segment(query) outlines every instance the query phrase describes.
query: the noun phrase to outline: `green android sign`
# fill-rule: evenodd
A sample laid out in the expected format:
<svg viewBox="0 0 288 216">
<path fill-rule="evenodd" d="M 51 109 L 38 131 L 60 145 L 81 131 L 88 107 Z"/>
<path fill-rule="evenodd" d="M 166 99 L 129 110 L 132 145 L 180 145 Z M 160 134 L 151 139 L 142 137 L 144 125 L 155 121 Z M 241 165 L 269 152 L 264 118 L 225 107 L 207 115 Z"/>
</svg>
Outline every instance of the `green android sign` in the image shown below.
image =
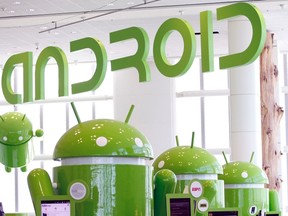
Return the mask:
<svg viewBox="0 0 288 216">
<path fill-rule="evenodd" d="M 40 54 L 36 62 L 35 75 L 35 93 L 33 89 L 33 73 L 32 69 L 33 57 L 31 52 L 25 52 L 11 56 L 5 64 L 2 76 L 2 89 L 4 96 L 8 103 L 15 104 L 30 102 L 34 100 L 45 100 L 44 86 L 45 82 L 44 77 L 45 68 L 50 58 L 55 58 L 59 69 L 58 82 L 58 96 L 68 96 L 69 89 L 68 80 L 68 63 L 65 53 L 59 47 L 46 47 Z M 155 63 L 160 73 L 167 77 L 176 77 L 181 76 L 187 72 L 191 66 L 195 57 L 196 49 L 196 40 L 193 28 L 187 21 L 177 18 L 171 18 L 164 22 L 159 28 L 156 34 L 153 45 L 153 55 Z M 218 8 L 216 14 L 219 21 L 239 16 L 244 16 L 250 21 L 252 29 L 252 38 L 248 47 L 242 52 L 220 57 L 219 61 L 220 69 L 224 69 L 241 66 L 253 62 L 260 54 L 264 46 L 266 31 L 265 22 L 262 14 L 255 6 L 247 3 L 237 3 L 230 5 Z M 132 39 L 136 40 L 138 48 L 134 55 L 112 60 L 111 65 L 112 71 L 116 71 L 133 67 L 137 69 L 139 76 L 139 82 L 148 82 L 151 78 L 150 69 L 147 61 L 150 45 L 149 39 L 145 30 L 139 27 L 131 27 L 110 33 L 110 43 L 116 43 Z M 83 82 L 71 84 L 71 88 L 72 94 L 90 91 L 97 89 L 104 80 L 107 68 L 107 54 L 104 46 L 101 41 L 93 38 L 85 38 L 70 42 L 70 52 L 80 51 L 84 49 L 91 49 L 96 58 L 97 67 L 91 79 Z M 212 11 L 202 11 L 200 15 L 201 39 L 201 50 L 202 72 L 214 71 L 213 31 Z M 166 55 L 165 48 L 169 37 L 173 31 L 177 31 L 183 39 L 184 49 L 179 61 L 173 65 L 169 63 Z M 14 92 L 11 86 L 11 78 L 14 68 L 18 65 L 23 65 L 23 96 Z"/>
</svg>

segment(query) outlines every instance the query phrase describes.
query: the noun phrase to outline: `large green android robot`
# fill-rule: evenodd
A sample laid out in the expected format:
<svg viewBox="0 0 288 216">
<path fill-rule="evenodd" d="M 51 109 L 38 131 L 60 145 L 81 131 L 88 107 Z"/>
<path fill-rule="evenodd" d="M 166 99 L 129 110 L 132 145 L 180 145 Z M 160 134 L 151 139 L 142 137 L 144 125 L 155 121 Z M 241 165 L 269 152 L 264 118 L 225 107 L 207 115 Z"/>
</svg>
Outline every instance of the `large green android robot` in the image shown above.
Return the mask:
<svg viewBox="0 0 288 216">
<path fill-rule="evenodd" d="M 236 207 L 240 209 L 242 213 L 242 216 L 246 216 L 261 215 L 265 212 L 274 211 L 280 211 L 278 198 L 274 191 L 268 191 L 270 190 L 264 186 L 269 183 L 268 178 L 265 172 L 259 167 L 252 163 L 253 153 L 251 157 L 250 162 L 237 161 L 228 163 L 224 153 L 223 154 L 227 163 L 223 165 L 223 174 L 219 174 L 219 179 L 224 180 L 225 186 L 225 207 Z"/>
<path fill-rule="evenodd" d="M 163 216 L 167 215 L 166 208 L 166 198 L 163 194 L 171 193 L 171 182 L 163 181 L 157 177 L 164 175 L 158 171 L 165 171 L 163 170 L 169 171 L 175 174 L 177 178 L 177 183 L 174 194 L 184 193 L 192 195 L 195 206 L 193 215 L 198 216 L 206 215 L 208 210 L 212 208 L 224 208 L 224 183 L 222 180 L 218 180 L 218 175 L 223 173 L 222 167 L 214 156 L 204 149 L 193 146 L 194 134 L 193 133 L 191 146 L 178 146 L 170 149 L 164 152 L 154 161 L 153 165 L 155 173 L 155 195 L 154 199 L 155 209 L 155 216 L 159 215 Z M 165 192 L 165 185 L 170 191 Z M 160 193 L 158 195 L 158 189 Z"/>
<path fill-rule="evenodd" d="M 40 129 L 36 130 L 35 134 L 33 133 L 32 124 L 26 115 L 19 112 L 9 112 L 0 116 L 0 162 L 4 165 L 7 172 L 11 172 L 11 168 L 21 168 L 22 171 L 26 171 L 26 164 L 30 162 L 33 158 L 34 153 L 33 149 L 32 140 L 33 136 L 42 137 L 44 132 Z"/>
<path fill-rule="evenodd" d="M 152 160 L 152 149 L 150 144 L 146 137 L 135 128 L 127 123 L 131 113 L 130 111 L 125 122 L 106 119 L 92 120 L 81 123 L 76 111 L 75 113 L 79 123 L 66 132 L 60 139 L 56 145 L 53 156 L 54 160 L 61 160 L 61 166 L 55 167 L 53 171 L 53 183 L 57 187 L 52 189 L 52 183 L 46 171 L 42 169 L 36 169 L 30 172 L 28 176 L 28 183 L 35 210 L 38 216 L 40 211 L 39 200 L 41 197 L 55 194 L 62 195 L 67 195 L 75 201 L 76 208 L 76 216 L 113 216 L 153 216 L 153 187 L 152 166 L 145 164 L 145 160 Z M 169 174 L 163 178 L 170 178 Z"/>
</svg>

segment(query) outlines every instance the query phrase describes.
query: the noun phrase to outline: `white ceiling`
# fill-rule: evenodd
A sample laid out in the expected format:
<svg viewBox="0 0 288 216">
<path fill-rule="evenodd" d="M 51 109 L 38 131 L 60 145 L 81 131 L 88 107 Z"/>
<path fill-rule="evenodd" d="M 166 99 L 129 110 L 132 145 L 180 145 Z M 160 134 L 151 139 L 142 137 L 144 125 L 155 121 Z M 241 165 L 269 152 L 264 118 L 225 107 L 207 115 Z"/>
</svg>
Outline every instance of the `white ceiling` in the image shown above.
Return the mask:
<svg viewBox="0 0 288 216">
<path fill-rule="evenodd" d="M 137 26 L 142 27 L 147 31 L 150 36 L 150 51 L 152 48 L 154 35 L 161 24 L 169 18 L 176 17 L 180 17 L 187 20 L 193 27 L 196 32 L 199 31 L 199 12 L 206 10 L 212 10 L 214 16 L 216 8 L 236 1 L 198 0 L 196 1 L 186 0 L 87 0 L 19 0 L 0 0 L 0 64 L 4 64 L 9 57 L 14 54 L 26 51 L 33 51 L 35 60 L 39 52 L 44 48 L 48 46 L 58 46 L 64 50 L 70 61 L 80 61 L 89 60 L 93 58 L 92 54 L 88 51 L 81 51 L 81 53 L 70 53 L 69 48 L 69 42 L 80 38 L 89 37 L 94 37 L 103 42 L 107 51 L 109 59 L 130 54 L 136 49 L 132 41 L 114 44 L 109 44 L 109 33 L 126 27 Z M 288 52 L 288 1 L 258 0 L 248 1 L 257 6 L 264 15 L 268 30 L 273 31 L 281 52 Z M 227 53 L 227 47 L 226 22 L 213 20 L 214 30 L 220 32 L 214 38 L 215 52 L 218 54 Z M 170 40 L 179 41 L 178 44 L 171 46 L 167 45 L 167 55 L 173 57 L 181 54 L 182 44 L 177 34 L 173 34 Z M 51 30 L 57 26 L 59 29 Z M 146 3 L 144 6 L 136 6 Z"/>
</svg>

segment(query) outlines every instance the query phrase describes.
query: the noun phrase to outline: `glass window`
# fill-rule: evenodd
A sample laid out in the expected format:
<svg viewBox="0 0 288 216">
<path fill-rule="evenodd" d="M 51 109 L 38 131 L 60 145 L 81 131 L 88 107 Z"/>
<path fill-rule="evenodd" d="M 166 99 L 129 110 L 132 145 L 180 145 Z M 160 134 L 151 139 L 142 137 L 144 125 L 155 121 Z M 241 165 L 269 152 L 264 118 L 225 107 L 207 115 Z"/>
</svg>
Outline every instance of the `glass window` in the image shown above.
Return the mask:
<svg viewBox="0 0 288 216">
<path fill-rule="evenodd" d="M 200 90 L 200 75 L 199 58 L 195 58 L 193 63 L 191 67 L 187 72 L 187 73 L 181 76 L 176 78 L 176 92 L 199 90 Z"/>
<path fill-rule="evenodd" d="M 228 79 L 227 70 L 222 70 L 218 69 L 219 67 L 219 59 L 218 57 L 214 59 L 214 61 L 215 67 L 214 65 L 215 71 L 211 72 L 207 72 L 203 73 L 204 87 L 205 90 L 215 90 L 224 89 L 228 89 Z"/>
<path fill-rule="evenodd" d="M 93 63 L 77 63 L 73 64 L 70 64 L 69 67 L 69 82 L 71 87 L 70 88 L 70 94 L 72 94 L 71 89 L 72 89 L 72 85 L 77 83 L 84 82 L 90 80 L 94 72 L 94 70 L 93 72 L 94 66 L 91 64 Z M 78 96 L 87 95 L 92 95 L 91 91 L 89 91 L 82 93 L 78 94 Z M 77 95 L 76 93 L 75 96 Z"/>
<path fill-rule="evenodd" d="M 223 154 L 214 154 L 214 155 L 218 161 L 220 165 L 221 164 L 222 165 L 226 164 L 225 158 L 224 158 Z M 228 163 L 231 162 L 230 158 L 230 154 L 225 153 L 225 155 L 227 159 Z"/>
<path fill-rule="evenodd" d="M 188 97 L 184 97 L 186 98 L 177 98 L 176 103 L 176 131 L 179 141 L 179 145 L 191 145 L 192 133 L 193 132 L 195 132 L 194 141 L 194 145 L 196 146 L 200 146 L 202 145 L 201 136 L 202 132 L 201 125 L 201 115 L 200 98 Z"/>
<path fill-rule="evenodd" d="M 74 103 L 75 106 L 79 117 L 81 121 L 82 122 L 90 120 L 93 118 L 93 102 L 89 101 L 87 102 L 78 102 Z M 73 127 L 74 125 L 78 124 L 77 119 L 75 115 L 73 110 L 72 110 L 71 106 L 68 106 L 69 118 L 69 128 Z"/>
<path fill-rule="evenodd" d="M 11 173 L 7 173 L 5 170 L 4 166 L 1 164 L 0 165 L 0 174 L 1 178 L 0 189 L 0 202 L 2 202 L 5 212 L 14 212 L 15 210 L 15 170 L 12 170 Z"/>
<path fill-rule="evenodd" d="M 97 66 L 93 63 L 77 63 L 75 64 L 70 64 L 69 69 L 69 75 L 70 85 L 90 80 L 94 74 Z M 104 78 L 102 83 L 100 83 L 100 84 L 95 91 L 88 91 L 83 93 L 72 95 L 74 96 L 78 96 L 78 97 L 83 95 L 87 96 L 88 95 L 102 96 L 107 95 L 111 96 L 113 93 L 113 73 L 110 72 L 110 64 L 108 64 L 107 67 L 107 71 Z"/>
<path fill-rule="evenodd" d="M 58 93 L 59 85 L 58 86 L 59 78 L 58 80 L 59 74 L 58 69 L 58 65 L 52 63 L 56 62 L 54 61 L 56 60 L 52 59 L 48 62 L 51 64 L 46 65 L 44 74 L 45 78 L 44 87 L 45 85 L 45 91 L 44 96 L 45 94 L 45 99 L 57 98 L 58 97 Z"/>
<path fill-rule="evenodd" d="M 176 111 L 177 133 L 184 137 L 185 143 L 191 143 L 191 134 L 193 130 L 196 132 L 195 137 L 195 145 L 198 145 L 207 149 L 216 149 L 229 148 L 229 112 L 228 95 L 220 96 L 224 93 L 219 93 L 218 90 L 228 90 L 228 81 L 227 70 L 217 70 L 218 66 L 218 58 L 214 58 L 215 64 L 215 71 L 212 72 L 202 73 L 199 66 L 201 59 L 196 58 L 193 65 L 188 73 L 176 79 L 176 92 L 178 93 L 182 91 L 187 93 L 188 96 L 179 94 L 176 103 Z M 206 90 L 210 90 L 207 95 Z M 218 96 L 217 94 L 222 94 Z"/>
<path fill-rule="evenodd" d="M 18 172 L 17 184 L 18 186 L 17 190 L 18 202 L 18 211 L 21 212 L 34 212 L 34 209 L 32 201 L 30 194 L 29 188 L 27 183 L 27 179 L 28 175 L 32 170 L 40 167 L 40 161 L 31 161 L 27 166 L 27 171 L 25 172 L 21 172 L 19 169 Z"/>
<path fill-rule="evenodd" d="M 104 101 L 98 101 L 94 102 L 94 107 L 95 119 L 104 119 L 102 118 L 109 119 L 114 119 L 114 111 L 113 100 L 106 100 Z"/>
<path fill-rule="evenodd" d="M 113 94 L 113 73 L 115 72 L 111 72 L 110 66 L 111 67 L 110 63 L 108 63 L 107 68 L 107 72 L 104 79 L 102 83 L 93 93 L 93 95 L 100 96 L 112 96 Z M 95 67 L 97 66 L 93 65 L 92 70 L 94 74 Z"/>
<path fill-rule="evenodd" d="M 67 125 L 66 122 L 66 103 L 50 103 L 48 104 L 44 104 L 43 107 L 43 128 L 44 132 L 43 145 L 43 154 L 50 155 L 52 155 L 56 144 L 62 135 L 65 133 Z"/>
<path fill-rule="evenodd" d="M 33 129 L 34 134 L 34 136 L 37 129 L 43 129 L 40 124 L 40 115 L 41 117 L 40 105 L 38 104 L 25 104 L 21 105 L 17 105 L 17 111 L 22 113 L 25 114 L 26 114 L 27 118 L 31 121 Z M 43 141 L 44 137 L 38 138 L 40 137 L 34 137 L 33 140 L 33 144 L 35 155 L 37 155 L 41 153 L 41 141 Z"/>
<path fill-rule="evenodd" d="M 225 148 L 229 148 L 229 120 L 228 101 L 228 97 L 226 96 L 215 96 L 211 97 L 205 97 L 204 100 L 205 107 L 204 111 L 205 121 L 205 148 L 210 149 Z"/>
</svg>

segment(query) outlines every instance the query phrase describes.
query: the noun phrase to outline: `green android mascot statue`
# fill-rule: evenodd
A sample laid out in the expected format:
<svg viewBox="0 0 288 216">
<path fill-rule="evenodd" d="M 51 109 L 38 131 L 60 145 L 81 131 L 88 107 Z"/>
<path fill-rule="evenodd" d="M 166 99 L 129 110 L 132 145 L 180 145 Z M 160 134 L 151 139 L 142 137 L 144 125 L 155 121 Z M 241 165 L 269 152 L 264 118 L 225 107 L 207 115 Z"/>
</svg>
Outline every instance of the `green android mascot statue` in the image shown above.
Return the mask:
<svg viewBox="0 0 288 216">
<path fill-rule="evenodd" d="M 0 162 L 4 165 L 7 172 L 11 172 L 11 168 L 19 168 L 23 171 L 26 171 L 26 164 L 30 162 L 33 158 L 33 149 L 32 140 L 33 136 L 42 137 L 44 132 L 40 129 L 36 130 L 35 135 L 33 132 L 32 125 L 30 121 L 25 114 L 18 112 L 9 112 L 0 116 Z"/>
<path fill-rule="evenodd" d="M 219 179 L 224 180 L 225 186 L 225 206 L 229 208 L 237 207 L 241 212 L 241 216 L 258 216 L 265 215 L 266 212 L 275 211 L 279 212 L 280 210 L 278 196 L 274 191 L 269 189 L 265 187 L 269 182 L 266 173 L 259 167 L 252 163 L 254 153 L 251 154 L 250 162 L 238 161 L 228 162 L 223 151 L 223 154 L 226 162 L 223 166 L 223 174 L 219 175 Z"/>
<path fill-rule="evenodd" d="M 193 216 L 202 216 L 207 215 L 208 210 L 212 208 L 224 208 L 225 203 L 224 196 L 224 180 L 218 180 L 218 174 L 223 174 L 223 169 L 215 157 L 210 153 L 204 149 L 198 147 L 194 147 L 194 133 L 193 131 L 191 146 L 179 146 L 177 138 L 177 146 L 164 152 L 156 158 L 153 164 L 155 175 L 155 192 L 154 194 L 155 216 L 161 215 L 162 216 L 166 216 L 167 214 L 166 198 L 163 194 L 175 193 L 176 194 L 190 194 L 193 200 L 194 210 Z M 172 181 L 161 181 L 157 179 L 164 174 L 160 172 L 170 173 L 168 171 L 172 172 L 176 177 L 176 185 L 173 192 L 172 189 Z"/>
<path fill-rule="evenodd" d="M 140 215 L 145 216 L 153 216 L 153 178 L 152 174 L 153 168 L 151 165 L 146 165 L 146 160 L 150 160 L 153 158 L 151 145 L 144 135 L 127 123 L 131 114 L 132 108 L 124 122 L 107 119 L 90 120 L 82 123 L 72 102 L 72 107 L 78 120 L 78 124 L 67 131 L 60 139 L 56 145 L 53 156 L 55 160 L 61 161 L 61 166 L 53 168 L 53 183 L 45 170 L 41 169 L 36 169 L 30 172 L 28 176 L 28 185 L 37 216 L 41 215 L 40 206 L 38 205 L 40 197 L 55 195 L 67 195 L 75 201 L 76 216 L 136 216 Z"/>
</svg>

